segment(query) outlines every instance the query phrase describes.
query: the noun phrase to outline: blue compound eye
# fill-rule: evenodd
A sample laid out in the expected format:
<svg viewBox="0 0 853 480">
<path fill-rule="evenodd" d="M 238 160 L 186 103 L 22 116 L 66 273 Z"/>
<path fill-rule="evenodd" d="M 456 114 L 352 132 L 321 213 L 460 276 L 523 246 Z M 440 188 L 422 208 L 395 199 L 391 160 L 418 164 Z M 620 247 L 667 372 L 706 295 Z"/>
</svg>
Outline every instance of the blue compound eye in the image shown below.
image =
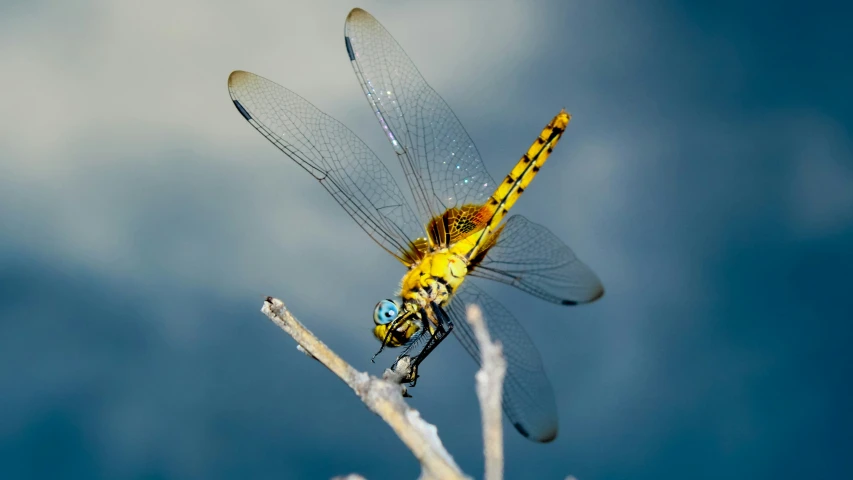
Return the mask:
<svg viewBox="0 0 853 480">
<path fill-rule="evenodd" d="M 375 324 L 380 325 L 388 324 L 398 316 L 399 310 L 399 305 L 395 301 L 388 299 L 379 302 L 376 306 L 374 312 L 374 320 Z"/>
</svg>

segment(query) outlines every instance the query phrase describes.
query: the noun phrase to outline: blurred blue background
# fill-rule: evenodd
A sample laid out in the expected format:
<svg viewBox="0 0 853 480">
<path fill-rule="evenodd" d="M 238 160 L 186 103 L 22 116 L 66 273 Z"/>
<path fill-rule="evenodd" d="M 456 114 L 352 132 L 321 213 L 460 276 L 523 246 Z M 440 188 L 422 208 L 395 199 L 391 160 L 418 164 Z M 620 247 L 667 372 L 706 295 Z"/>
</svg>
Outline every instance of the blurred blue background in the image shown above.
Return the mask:
<svg viewBox="0 0 853 480">
<path fill-rule="evenodd" d="M 563 106 L 574 115 L 567 135 L 516 211 L 554 230 L 603 279 L 608 294 L 593 306 L 555 307 L 502 286 L 487 285 L 524 324 L 541 352 L 558 397 L 561 434 L 551 445 L 532 444 L 505 425 L 507 478 L 651 479 L 678 478 L 849 478 L 853 472 L 852 370 L 853 166 L 850 132 L 853 122 L 850 12 L 828 2 L 492 2 L 201 2 L 44 1 L 0 3 L 0 53 L 4 90 L 0 138 L 0 478 L 326 478 L 356 471 L 370 478 L 416 478 L 418 464 L 387 427 L 342 384 L 295 349 L 294 342 L 259 313 L 264 295 L 281 297 L 296 316 L 353 365 L 377 374 L 393 359 L 368 362 L 378 345 L 370 334 L 372 306 L 394 292 L 403 270 L 356 226 L 318 184 L 247 125 L 230 103 L 225 82 L 232 69 L 248 69 L 293 89 L 357 132 L 395 171 L 399 168 L 360 91 L 345 54 L 342 25 L 349 9 L 361 5 L 381 21 L 460 117 L 496 178 L 511 167 L 544 124 Z M 479 412 L 473 386 L 474 364 L 453 340 L 427 361 L 411 404 L 436 426 L 446 446 L 467 473 L 482 476 Z"/>
</svg>

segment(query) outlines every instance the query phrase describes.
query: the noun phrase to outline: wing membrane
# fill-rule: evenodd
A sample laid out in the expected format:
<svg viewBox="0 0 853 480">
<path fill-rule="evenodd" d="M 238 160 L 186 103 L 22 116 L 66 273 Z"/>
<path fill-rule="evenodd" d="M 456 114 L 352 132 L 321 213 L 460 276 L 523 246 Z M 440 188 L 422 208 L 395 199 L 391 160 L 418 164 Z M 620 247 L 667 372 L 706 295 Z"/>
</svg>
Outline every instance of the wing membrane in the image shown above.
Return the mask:
<svg viewBox="0 0 853 480">
<path fill-rule="evenodd" d="M 488 200 L 496 185 L 487 172 L 475 145 L 456 116 L 444 100 L 428 85 L 415 66 L 397 42 L 373 16 L 361 9 L 353 9 L 347 18 L 345 32 L 347 50 L 357 78 L 388 139 L 396 151 L 414 196 L 422 224 L 427 225 L 429 221 L 450 208 L 471 204 L 480 205 Z"/>
<path fill-rule="evenodd" d="M 271 81 L 249 72 L 234 71 L 229 78 L 229 92 L 237 108 L 246 120 L 279 149 L 317 179 L 322 185 L 372 239 L 404 263 L 412 263 L 410 242 L 423 234 L 423 229 L 387 168 L 369 147 L 345 126 L 293 92 Z"/>
<path fill-rule="evenodd" d="M 553 390 L 544 370 L 538 351 L 523 328 L 506 308 L 469 281 L 463 283 L 453 298 L 447 311 L 455 325 L 453 331 L 465 349 L 476 362 L 480 364 L 480 352 L 473 332 L 466 319 L 465 305 L 474 304 L 480 306 L 491 336 L 502 343 L 504 354 L 507 360 L 507 370 L 504 384 L 502 401 L 504 412 L 515 427 L 522 435 L 538 442 L 548 442 L 556 438 L 558 426 L 557 414 Z"/>
<path fill-rule="evenodd" d="M 510 285 L 550 302 L 568 305 L 587 303 L 600 298 L 604 293 L 604 288 L 596 274 L 578 259 L 569 247 L 545 227 L 532 222 L 520 215 L 513 215 L 507 222 L 503 228 L 495 245 L 489 249 L 484 260 L 471 271 L 470 275 L 493 280 Z"/>
</svg>

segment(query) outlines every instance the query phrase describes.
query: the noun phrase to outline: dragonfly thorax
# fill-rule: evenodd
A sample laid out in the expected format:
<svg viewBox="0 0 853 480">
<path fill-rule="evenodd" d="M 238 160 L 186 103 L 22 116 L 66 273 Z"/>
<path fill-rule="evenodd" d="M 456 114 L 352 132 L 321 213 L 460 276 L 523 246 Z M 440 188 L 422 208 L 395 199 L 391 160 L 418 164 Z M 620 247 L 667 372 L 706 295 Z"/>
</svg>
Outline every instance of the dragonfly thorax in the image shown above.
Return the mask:
<svg viewBox="0 0 853 480">
<path fill-rule="evenodd" d="M 446 304 L 461 284 L 468 272 L 468 262 L 465 257 L 447 249 L 443 249 L 427 255 L 419 262 L 407 271 L 401 281 L 401 297 L 407 302 L 416 302 L 422 307 L 432 302 L 442 305 Z"/>
<path fill-rule="evenodd" d="M 422 260 L 412 265 L 402 279 L 400 293 L 403 302 L 384 300 L 378 304 L 374 313 L 374 335 L 388 346 L 395 347 L 404 345 L 421 333 L 426 325 L 430 330 L 434 326 L 432 320 L 424 316 L 423 312 L 428 311 L 431 304 L 446 306 L 452 297 L 454 292 L 459 288 L 468 272 L 468 260 L 448 248 L 426 254 Z M 390 312 L 398 314 L 394 319 L 386 318 Z"/>
</svg>

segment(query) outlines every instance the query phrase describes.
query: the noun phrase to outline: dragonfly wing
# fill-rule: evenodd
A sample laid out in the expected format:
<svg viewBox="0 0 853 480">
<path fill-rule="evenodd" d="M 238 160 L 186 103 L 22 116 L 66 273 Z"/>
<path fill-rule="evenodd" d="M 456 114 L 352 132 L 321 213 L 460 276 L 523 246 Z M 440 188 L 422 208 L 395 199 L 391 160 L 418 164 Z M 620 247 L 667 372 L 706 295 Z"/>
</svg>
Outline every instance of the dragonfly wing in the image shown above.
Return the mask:
<svg viewBox="0 0 853 480">
<path fill-rule="evenodd" d="M 545 373 L 538 351 L 523 328 L 506 308 L 470 281 L 464 282 L 452 299 L 447 311 L 454 324 L 453 331 L 465 349 L 478 364 L 480 363 L 480 352 L 473 332 L 466 319 L 466 305 L 475 304 L 480 307 L 492 338 L 501 342 L 507 362 L 507 370 L 504 384 L 502 401 L 504 412 L 518 431 L 527 438 L 539 442 L 549 442 L 556 438 L 558 426 L 557 413 L 554 395 L 550 382 Z"/>
<path fill-rule="evenodd" d="M 456 116 L 444 100 L 426 82 L 414 64 L 396 41 L 378 21 L 362 9 L 353 9 L 347 18 L 345 28 L 345 40 L 348 54 L 357 78 L 386 136 L 391 143 L 402 165 L 424 225 L 450 208 L 470 204 L 483 205 L 497 186 L 486 170 L 476 146 Z"/>
<path fill-rule="evenodd" d="M 537 224 L 520 215 L 510 217 L 499 233 L 496 243 L 488 251 L 484 259 L 469 272 L 472 276 L 490 279 L 516 287 L 526 292 L 550 302 L 567 305 L 588 303 L 598 299 L 604 294 L 604 288 L 596 274 L 578 259 L 569 247 L 545 227 Z"/>
<path fill-rule="evenodd" d="M 235 71 L 229 77 L 228 86 L 231 97 L 238 110 L 249 123 L 285 154 L 314 176 L 371 238 L 404 263 L 410 263 L 410 241 L 423 234 L 423 229 L 388 169 L 368 146 L 344 125 L 323 112 L 295 93 L 271 81 L 249 72 Z"/>
</svg>

